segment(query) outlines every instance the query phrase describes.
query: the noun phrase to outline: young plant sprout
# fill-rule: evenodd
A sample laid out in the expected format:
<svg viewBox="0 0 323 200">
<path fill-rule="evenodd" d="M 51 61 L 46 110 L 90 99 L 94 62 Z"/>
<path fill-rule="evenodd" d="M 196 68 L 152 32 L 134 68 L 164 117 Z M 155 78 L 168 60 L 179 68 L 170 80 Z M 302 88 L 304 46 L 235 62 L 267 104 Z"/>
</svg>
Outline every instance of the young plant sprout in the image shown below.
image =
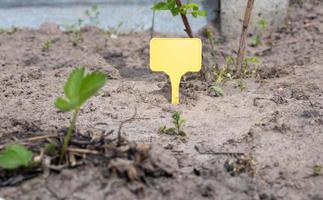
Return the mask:
<svg viewBox="0 0 323 200">
<path fill-rule="evenodd" d="M 96 94 L 99 89 L 103 87 L 107 79 L 106 75 L 100 72 L 94 72 L 87 74 L 85 72 L 85 68 L 81 67 L 76 69 L 71 72 L 67 81 L 65 84 L 64 89 L 65 98 L 60 97 L 55 100 L 55 105 L 60 111 L 65 112 L 74 111 L 74 113 L 71 121 L 70 126 L 64 139 L 63 148 L 62 146 L 60 158 L 60 163 L 63 161 L 72 133 L 75 128 L 77 117 L 81 107 L 89 98 Z"/>
<path fill-rule="evenodd" d="M 165 133 L 163 134 L 173 135 L 186 136 L 186 134 L 183 130 L 183 127 L 185 123 L 185 121 L 181 116 L 180 112 L 174 112 L 172 115 L 172 122 L 174 126 L 175 127 L 168 128 L 165 126 L 160 127 L 159 129 L 159 133 Z"/>
<path fill-rule="evenodd" d="M 255 36 L 252 40 L 252 46 L 254 47 L 258 47 L 256 46 L 262 45 L 262 41 L 261 38 L 263 34 L 267 28 L 268 26 L 268 21 L 267 23 L 266 19 L 262 18 L 258 21 L 258 27 L 259 31 L 260 31 L 258 35 Z"/>
<path fill-rule="evenodd" d="M 87 17 L 90 24 L 93 25 L 98 25 L 100 24 L 99 17 L 100 13 L 99 8 L 97 4 L 93 4 L 95 5 L 92 5 L 91 10 L 86 10 L 84 13 L 86 17 Z"/>
<path fill-rule="evenodd" d="M 48 51 L 51 47 L 52 49 L 53 43 L 54 42 L 50 39 L 48 39 L 44 41 L 42 45 L 42 51 Z"/>
<path fill-rule="evenodd" d="M 184 131 L 183 130 L 183 126 L 185 122 L 186 121 L 182 118 L 180 113 L 178 112 L 174 112 L 172 116 L 173 121 L 172 122 L 174 125 L 176 129 L 177 134 L 183 136 L 185 136 L 186 135 Z"/>
<path fill-rule="evenodd" d="M 70 41 L 72 42 L 73 46 L 78 46 L 79 42 L 82 41 L 81 32 L 81 30 L 82 26 L 87 24 L 91 25 L 96 26 L 100 24 L 99 17 L 100 13 L 99 8 L 97 4 L 95 4 L 90 8 L 92 9 L 88 9 L 84 12 L 85 18 L 79 18 L 75 23 L 71 24 L 67 24 L 63 26 L 66 32 L 71 34 L 71 38 Z"/>
<path fill-rule="evenodd" d="M 316 165 L 314 166 L 313 167 L 313 176 L 321 176 L 323 173 L 323 167 L 320 165 Z"/>
</svg>

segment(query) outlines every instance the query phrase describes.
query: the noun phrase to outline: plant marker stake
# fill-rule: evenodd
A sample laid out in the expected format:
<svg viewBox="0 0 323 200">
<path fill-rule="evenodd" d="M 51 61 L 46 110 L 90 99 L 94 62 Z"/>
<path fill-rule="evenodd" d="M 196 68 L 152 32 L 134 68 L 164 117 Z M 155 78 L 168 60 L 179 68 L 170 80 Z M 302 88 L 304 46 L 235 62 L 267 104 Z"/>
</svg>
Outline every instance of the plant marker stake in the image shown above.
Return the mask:
<svg viewBox="0 0 323 200">
<path fill-rule="evenodd" d="M 172 104 L 179 104 L 179 89 L 181 77 L 188 72 L 196 72 L 200 71 L 202 63 L 202 44 L 200 39 L 196 38 L 153 38 L 150 42 L 150 67 L 152 71 L 160 72 L 164 72 L 169 76 L 171 83 L 172 91 L 172 95 L 171 100 Z"/>
</svg>

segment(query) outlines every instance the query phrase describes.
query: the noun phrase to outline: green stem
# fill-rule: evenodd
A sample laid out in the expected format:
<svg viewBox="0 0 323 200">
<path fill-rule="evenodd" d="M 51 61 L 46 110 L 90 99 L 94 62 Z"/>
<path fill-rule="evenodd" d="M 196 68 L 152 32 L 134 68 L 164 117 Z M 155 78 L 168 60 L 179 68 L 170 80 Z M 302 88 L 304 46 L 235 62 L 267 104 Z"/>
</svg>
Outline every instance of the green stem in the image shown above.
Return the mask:
<svg viewBox="0 0 323 200">
<path fill-rule="evenodd" d="M 66 151 L 70 140 L 74 129 L 75 129 L 76 122 L 78 113 L 80 109 L 81 108 L 77 108 L 74 113 L 70 126 L 66 135 L 64 138 L 64 141 L 60 156 L 59 163 L 62 163 L 65 156 Z"/>
</svg>

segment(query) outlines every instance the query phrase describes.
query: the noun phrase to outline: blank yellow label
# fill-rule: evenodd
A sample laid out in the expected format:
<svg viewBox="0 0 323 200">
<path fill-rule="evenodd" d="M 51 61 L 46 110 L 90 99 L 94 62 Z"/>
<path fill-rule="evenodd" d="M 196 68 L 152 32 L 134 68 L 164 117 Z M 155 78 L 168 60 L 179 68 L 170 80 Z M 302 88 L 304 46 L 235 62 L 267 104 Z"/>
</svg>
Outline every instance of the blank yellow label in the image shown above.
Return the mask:
<svg viewBox="0 0 323 200">
<path fill-rule="evenodd" d="M 166 73 L 169 77 L 171 82 L 172 88 L 172 104 L 179 104 L 179 86 L 181 78 L 185 73 L 190 72 L 196 72 L 200 71 L 202 62 L 202 44 L 200 39 L 196 38 L 153 38 L 150 42 L 150 67 L 152 71 L 161 72 Z"/>
</svg>

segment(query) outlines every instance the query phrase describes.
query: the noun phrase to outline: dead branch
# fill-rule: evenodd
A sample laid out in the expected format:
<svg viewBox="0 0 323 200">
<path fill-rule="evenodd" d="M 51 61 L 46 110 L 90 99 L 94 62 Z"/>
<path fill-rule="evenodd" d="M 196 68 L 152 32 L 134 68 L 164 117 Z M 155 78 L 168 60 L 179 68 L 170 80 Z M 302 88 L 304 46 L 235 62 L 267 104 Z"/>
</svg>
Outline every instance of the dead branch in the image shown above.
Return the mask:
<svg viewBox="0 0 323 200">
<path fill-rule="evenodd" d="M 22 140 L 22 142 L 31 142 L 41 140 L 45 140 L 51 138 L 55 138 L 61 135 L 55 134 L 51 134 L 49 135 L 35 136 L 36 137 L 27 138 Z"/>
<path fill-rule="evenodd" d="M 208 148 L 209 149 L 203 150 L 205 151 L 201 150 L 198 146 L 196 146 L 194 147 L 196 151 L 200 154 L 205 155 L 205 154 L 208 155 L 219 155 L 234 156 L 239 156 L 244 155 L 247 153 L 241 152 L 218 152 Z"/>
<path fill-rule="evenodd" d="M 236 68 L 238 75 L 240 75 L 244 58 L 245 56 L 246 43 L 248 27 L 249 25 L 252 12 L 254 3 L 254 0 L 248 0 L 248 2 L 245 13 L 243 24 L 242 31 L 240 39 L 239 48 L 237 57 Z"/>
<path fill-rule="evenodd" d="M 99 154 L 99 152 L 95 150 L 86 149 L 74 148 L 69 147 L 67 150 L 67 151 L 75 153 L 86 154 L 92 154 L 96 155 L 94 154 Z"/>
<path fill-rule="evenodd" d="M 128 123 L 136 119 L 137 112 L 137 108 L 135 108 L 135 112 L 134 112 L 133 116 L 128 119 L 125 120 L 120 123 L 118 131 L 118 140 L 117 142 L 118 146 L 121 145 L 121 130 L 124 124 Z"/>
<path fill-rule="evenodd" d="M 199 154 L 206 155 L 222 155 L 226 156 L 224 155 L 233 156 L 238 156 L 245 155 L 245 153 L 239 152 L 216 152 L 209 150 L 211 151 L 202 152 L 198 152 Z"/>
</svg>

